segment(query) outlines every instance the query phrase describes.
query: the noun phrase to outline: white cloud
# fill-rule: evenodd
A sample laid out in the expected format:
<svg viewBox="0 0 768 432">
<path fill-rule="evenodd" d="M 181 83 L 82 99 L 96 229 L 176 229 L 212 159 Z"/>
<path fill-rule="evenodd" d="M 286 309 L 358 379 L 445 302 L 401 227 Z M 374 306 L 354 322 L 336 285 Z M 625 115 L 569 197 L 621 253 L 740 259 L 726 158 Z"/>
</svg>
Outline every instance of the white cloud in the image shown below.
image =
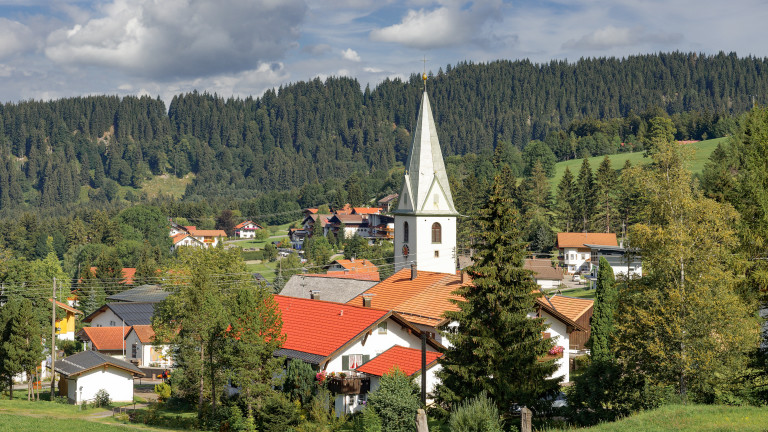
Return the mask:
<svg viewBox="0 0 768 432">
<path fill-rule="evenodd" d="M 217 0 L 114 0 L 100 8 L 100 16 L 74 26 L 57 30 L 49 35 L 45 53 L 53 62 L 76 65 L 95 65 L 119 70 L 130 74 L 163 80 L 180 77 L 205 76 L 251 70 L 263 62 L 270 62 L 282 58 L 286 51 L 296 46 L 299 26 L 307 8 L 301 0 L 232 0 L 225 7 Z"/>
<path fill-rule="evenodd" d="M 6 58 L 11 56 L 34 48 L 35 44 L 35 38 L 31 29 L 25 25 L 19 22 L 0 17 L 0 59 Z"/>
<path fill-rule="evenodd" d="M 360 62 L 362 60 L 361 59 L 358 53 L 350 48 L 347 49 L 343 51 L 342 52 L 342 56 L 344 59 L 356 62 Z"/>
<path fill-rule="evenodd" d="M 371 73 L 379 73 L 383 72 L 383 70 L 379 68 L 371 67 L 364 67 L 363 70 L 364 72 Z"/>
<path fill-rule="evenodd" d="M 433 10 L 409 10 L 400 23 L 386 27 L 372 30 L 369 35 L 372 41 L 398 43 L 412 48 L 427 49 L 447 47 L 473 42 L 477 43 L 487 41 L 489 36 L 488 26 L 489 22 L 500 18 L 501 2 L 496 0 L 472 4 L 471 8 L 462 8 L 463 4 L 459 3 L 453 3 L 439 7 Z"/>
<path fill-rule="evenodd" d="M 617 27 L 610 25 L 594 31 L 583 36 L 579 40 L 571 39 L 563 44 L 563 48 L 568 49 L 603 50 L 619 47 L 632 46 L 649 42 L 657 44 L 662 44 L 679 42 L 682 38 L 681 33 L 670 33 L 652 34 L 647 32 L 640 27 Z"/>
</svg>

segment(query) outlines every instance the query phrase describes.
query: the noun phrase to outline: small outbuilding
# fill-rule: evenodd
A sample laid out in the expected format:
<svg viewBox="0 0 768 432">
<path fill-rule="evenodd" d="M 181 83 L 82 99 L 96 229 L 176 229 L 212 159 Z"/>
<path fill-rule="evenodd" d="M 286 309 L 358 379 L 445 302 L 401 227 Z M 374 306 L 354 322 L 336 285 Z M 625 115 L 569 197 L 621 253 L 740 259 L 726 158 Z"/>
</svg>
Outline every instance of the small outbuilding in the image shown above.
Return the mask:
<svg viewBox="0 0 768 432">
<path fill-rule="evenodd" d="M 95 351 L 84 351 L 65 358 L 55 363 L 55 371 L 62 375 L 59 384 L 59 396 L 67 396 L 69 403 L 78 404 L 92 402 L 95 398 L 98 391 L 103 389 L 109 394 L 111 402 L 132 402 L 134 397 L 134 390 L 133 381 L 134 377 L 143 377 L 144 373 L 135 366 L 129 363 Z"/>
</svg>

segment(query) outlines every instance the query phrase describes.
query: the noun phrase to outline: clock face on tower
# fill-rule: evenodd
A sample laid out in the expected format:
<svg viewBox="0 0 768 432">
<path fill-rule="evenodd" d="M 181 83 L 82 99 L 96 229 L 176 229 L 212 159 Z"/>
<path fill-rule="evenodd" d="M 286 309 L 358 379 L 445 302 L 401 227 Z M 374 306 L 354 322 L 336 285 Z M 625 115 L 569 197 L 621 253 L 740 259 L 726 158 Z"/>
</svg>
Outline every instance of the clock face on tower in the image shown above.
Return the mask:
<svg viewBox="0 0 768 432">
<path fill-rule="evenodd" d="M 409 248 L 407 244 L 404 244 L 402 248 L 402 255 L 406 260 L 409 254 Z"/>
</svg>

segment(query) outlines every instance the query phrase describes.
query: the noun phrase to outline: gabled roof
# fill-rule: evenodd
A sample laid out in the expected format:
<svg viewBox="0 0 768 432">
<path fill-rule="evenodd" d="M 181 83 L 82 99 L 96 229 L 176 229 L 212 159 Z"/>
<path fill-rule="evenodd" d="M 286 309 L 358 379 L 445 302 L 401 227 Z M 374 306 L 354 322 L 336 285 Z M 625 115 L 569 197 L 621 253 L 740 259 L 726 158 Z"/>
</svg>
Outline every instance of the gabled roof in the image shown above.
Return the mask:
<svg viewBox="0 0 768 432">
<path fill-rule="evenodd" d="M 127 284 L 133 284 L 133 279 L 136 272 L 136 268 L 121 268 L 122 278 L 122 283 Z M 93 266 L 90 269 L 91 274 L 95 276 L 98 268 L 99 267 Z"/>
<path fill-rule="evenodd" d="M 275 355 L 289 355 L 294 358 L 300 358 L 318 364 L 328 360 L 335 354 L 364 336 L 381 322 L 391 319 L 408 328 L 411 333 L 418 335 L 420 331 L 397 314 L 390 311 L 317 300 L 313 300 L 276 295 L 275 298 L 281 311 L 283 324 L 282 330 L 287 339 L 281 349 Z M 435 349 L 443 349 L 441 345 L 429 337 L 427 343 Z"/>
<path fill-rule="evenodd" d="M 422 360 L 422 352 L 420 349 L 408 348 L 397 345 L 395 345 L 357 368 L 356 371 L 365 373 L 376 376 L 382 376 L 397 367 L 408 376 L 421 372 Z M 442 352 L 428 351 L 426 353 L 427 370 L 437 363 L 437 359 L 443 356 Z"/>
<path fill-rule="evenodd" d="M 568 316 L 562 311 L 558 310 L 546 295 L 539 289 L 540 296 L 536 300 L 536 305 L 554 318 L 577 330 L 587 331 L 589 329 Z"/>
<path fill-rule="evenodd" d="M 186 233 L 179 233 L 172 237 L 172 244 L 176 245 L 177 244 L 186 238 L 191 236 L 189 234 L 185 232 Z"/>
<path fill-rule="evenodd" d="M 563 270 L 560 268 L 554 268 L 549 259 L 525 259 L 523 268 L 534 272 L 534 279 L 559 280 L 563 280 Z"/>
<path fill-rule="evenodd" d="M 315 223 L 320 222 L 323 227 L 327 224 L 329 218 L 333 216 L 332 214 L 324 214 L 312 213 L 314 214 L 307 215 L 302 221 L 302 225 L 306 224 L 310 219 L 313 223 Z"/>
<path fill-rule="evenodd" d="M 378 282 L 380 281 L 380 275 L 378 271 L 370 272 L 360 272 L 338 271 L 329 271 L 325 274 L 315 274 L 312 276 L 323 277 L 345 279 L 350 279 L 367 281 Z"/>
<path fill-rule="evenodd" d="M 114 327 L 84 327 L 76 336 L 81 340 L 86 341 L 90 341 L 96 350 L 105 351 L 111 351 L 122 350 L 124 347 L 124 339 L 130 330 L 130 326 L 118 326 Z"/>
<path fill-rule="evenodd" d="M 372 296 L 372 307 L 392 310 L 402 315 L 411 322 L 433 326 L 437 326 L 445 320 L 444 311 L 458 311 L 458 307 L 450 300 L 461 300 L 460 296 L 453 294 L 461 285 L 461 279 L 460 275 L 423 271 L 419 271 L 415 279 L 411 281 L 411 269 L 406 268 L 401 270 L 364 293 Z M 362 305 L 362 294 L 354 299 L 347 304 Z"/>
<path fill-rule="evenodd" d="M 83 312 L 64 303 L 57 301 L 56 300 L 56 305 L 64 310 L 72 313 L 75 314 L 83 315 Z M 49 298 L 49 301 L 51 302 L 54 300 Z"/>
<path fill-rule="evenodd" d="M 594 306 L 594 301 L 590 299 L 587 299 L 565 296 L 557 294 L 549 297 L 549 302 L 559 311 L 571 319 L 576 321 L 580 318 Z"/>
<path fill-rule="evenodd" d="M 378 276 L 376 281 L 334 277 L 331 275 L 293 275 L 279 294 L 291 297 L 310 299 L 310 291 L 319 291 L 320 299 L 340 303 L 345 303 L 372 287 L 378 282 Z M 349 276 L 361 276 L 358 274 Z"/>
<path fill-rule="evenodd" d="M 171 293 L 164 290 L 158 285 L 148 285 L 142 285 L 107 297 L 106 300 L 112 302 L 132 302 L 155 303 L 162 301 Z"/>
<path fill-rule="evenodd" d="M 76 376 L 104 365 L 109 365 L 132 373 L 137 376 L 141 377 L 146 376 L 139 368 L 132 364 L 98 352 L 87 350 L 67 357 L 55 362 L 55 370 L 65 376 L 69 377 Z"/>
<path fill-rule="evenodd" d="M 351 272 L 361 272 L 365 273 L 378 271 L 378 267 L 370 261 L 366 259 L 356 259 L 358 260 L 350 259 L 339 259 L 332 262 L 339 265 L 345 269 Z"/>
<path fill-rule="evenodd" d="M 145 344 L 155 342 L 155 334 L 154 330 L 151 325 L 138 325 L 131 327 L 130 331 L 126 333 L 125 338 L 127 338 L 130 333 L 133 332 L 137 335 L 139 341 Z"/>
<path fill-rule="evenodd" d="M 333 223 L 334 222 L 338 223 L 351 224 L 357 225 L 358 224 L 362 224 L 366 222 L 361 214 L 342 214 L 338 213 L 331 217 L 328 221 Z"/>
<path fill-rule="evenodd" d="M 353 207 L 352 210 L 353 214 L 358 214 L 362 215 L 364 214 L 368 215 L 369 214 L 378 214 L 380 213 L 382 209 L 381 208 L 361 207 Z"/>
<path fill-rule="evenodd" d="M 378 199 L 378 203 L 382 204 L 386 204 L 399 197 L 399 194 L 390 194 L 379 200 Z"/>
<path fill-rule="evenodd" d="M 427 214 L 458 215 L 454 205 L 441 151 L 437 132 L 428 96 L 425 88 L 417 119 L 417 123 L 413 133 L 413 140 L 406 167 L 404 182 L 396 214 Z"/>
<path fill-rule="evenodd" d="M 201 237 L 227 237 L 226 231 L 220 230 L 201 230 L 193 229 L 189 231 L 191 235 Z"/>
<path fill-rule="evenodd" d="M 239 229 L 244 227 L 249 224 L 252 225 L 258 229 L 262 229 L 263 228 L 259 225 L 249 220 L 247 221 L 245 221 L 235 226 L 234 229 Z"/>
<path fill-rule="evenodd" d="M 558 233 L 557 238 L 557 248 L 563 248 L 567 247 L 574 248 L 586 248 L 585 244 L 612 246 L 618 246 L 616 235 L 615 233 Z"/>
<path fill-rule="evenodd" d="M 139 325 L 150 325 L 154 311 L 155 303 L 151 302 L 118 302 L 114 303 L 108 303 L 98 309 L 85 318 L 83 322 L 91 322 L 95 317 L 109 309 L 119 318 L 123 320 L 126 326 Z"/>
</svg>

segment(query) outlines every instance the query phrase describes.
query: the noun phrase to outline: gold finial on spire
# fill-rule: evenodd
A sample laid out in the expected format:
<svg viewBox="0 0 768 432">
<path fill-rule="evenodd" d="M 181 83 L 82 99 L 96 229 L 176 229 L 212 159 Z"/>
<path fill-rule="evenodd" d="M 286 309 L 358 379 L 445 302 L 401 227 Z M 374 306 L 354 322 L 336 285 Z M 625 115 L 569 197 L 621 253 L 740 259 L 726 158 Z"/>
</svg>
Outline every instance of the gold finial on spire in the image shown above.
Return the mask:
<svg viewBox="0 0 768 432">
<path fill-rule="evenodd" d="M 426 91 L 426 83 L 427 79 L 426 68 L 426 60 L 427 62 L 426 56 L 424 56 L 423 61 L 424 64 L 423 69 L 422 79 L 424 84 L 424 88 Z"/>
</svg>

